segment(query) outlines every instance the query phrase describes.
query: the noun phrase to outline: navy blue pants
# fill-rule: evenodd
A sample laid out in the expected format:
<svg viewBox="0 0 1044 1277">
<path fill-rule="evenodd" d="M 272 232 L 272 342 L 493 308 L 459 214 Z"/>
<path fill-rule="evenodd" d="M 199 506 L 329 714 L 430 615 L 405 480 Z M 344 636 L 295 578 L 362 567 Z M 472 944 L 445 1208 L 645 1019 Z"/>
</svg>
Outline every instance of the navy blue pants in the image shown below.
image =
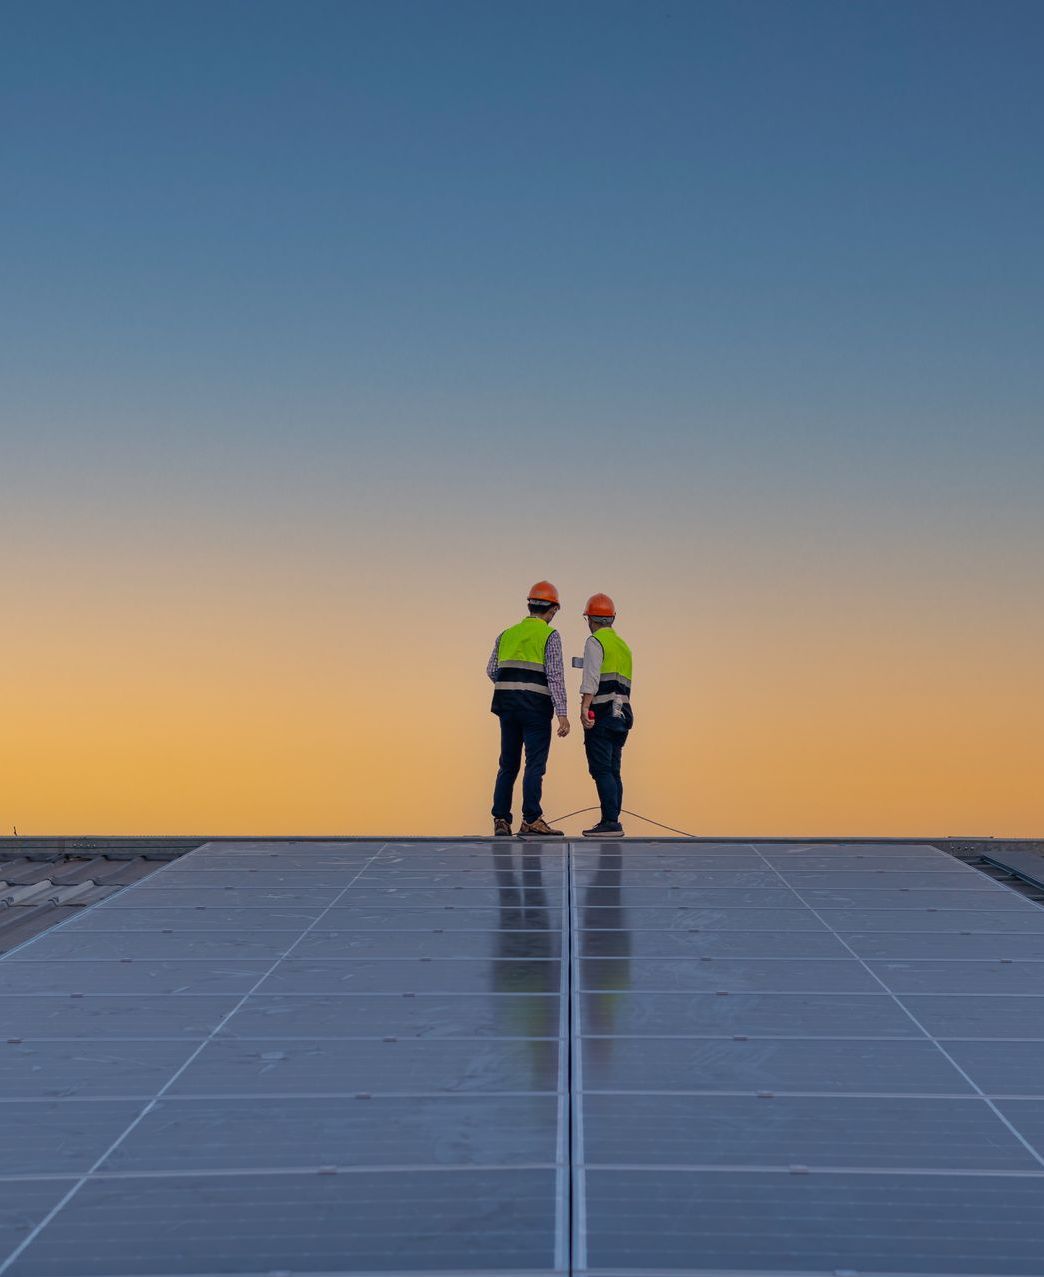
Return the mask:
<svg viewBox="0 0 1044 1277">
<path fill-rule="evenodd" d="M 595 782 L 601 808 L 601 819 L 607 822 L 618 823 L 623 801 L 623 787 L 621 773 L 622 750 L 629 734 L 625 731 L 610 731 L 599 723 L 584 732 L 585 750 L 590 774 Z"/>
<path fill-rule="evenodd" d="M 543 778 L 546 768 L 552 733 L 552 718 L 547 715 L 525 710 L 500 714 L 501 748 L 498 772 L 494 790 L 492 812 L 493 817 L 512 821 L 512 798 L 515 783 L 525 750 L 525 767 L 522 786 L 522 819 L 527 822 L 536 821 L 542 814 L 541 799 Z"/>
</svg>

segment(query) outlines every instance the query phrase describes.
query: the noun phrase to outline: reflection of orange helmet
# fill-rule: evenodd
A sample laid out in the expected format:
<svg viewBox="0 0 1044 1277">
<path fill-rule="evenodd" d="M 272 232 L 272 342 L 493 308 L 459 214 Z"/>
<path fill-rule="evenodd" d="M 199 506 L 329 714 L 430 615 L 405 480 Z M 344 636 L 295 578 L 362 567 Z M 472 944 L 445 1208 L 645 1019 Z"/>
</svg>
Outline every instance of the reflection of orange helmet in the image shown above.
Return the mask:
<svg viewBox="0 0 1044 1277">
<path fill-rule="evenodd" d="M 542 580 L 532 586 L 527 597 L 529 602 L 539 602 L 560 605 L 560 600 L 557 588 L 550 581 Z"/>
<path fill-rule="evenodd" d="M 605 593 L 596 593 L 589 598 L 584 613 L 586 617 L 613 618 L 617 614 L 613 600 Z"/>
</svg>

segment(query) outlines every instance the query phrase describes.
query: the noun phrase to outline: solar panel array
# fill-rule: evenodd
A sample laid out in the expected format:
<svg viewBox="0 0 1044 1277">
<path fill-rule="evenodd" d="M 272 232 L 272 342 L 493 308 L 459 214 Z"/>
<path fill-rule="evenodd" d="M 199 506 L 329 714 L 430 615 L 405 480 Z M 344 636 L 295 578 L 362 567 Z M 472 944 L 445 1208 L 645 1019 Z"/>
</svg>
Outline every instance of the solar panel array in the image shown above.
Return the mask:
<svg viewBox="0 0 1044 1277">
<path fill-rule="evenodd" d="M 577 1272 L 1041 1274 L 1044 1270 L 1044 910 L 932 847 L 890 845 L 604 845 L 598 850 L 577 846 L 572 854 L 574 1264 Z"/>
<path fill-rule="evenodd" d="M 14 1275 L 381 1271 L 563 1271 L 568 1261 L 566 861 L 565 848 L 444 845 L 283 843 L 207 846 L 0 961 L 0 991 L 7 1042 L 0 1078 L 4 1135 L 0 1157 L 0 1271 Z"/>
<path fill-rule="evenodd" d="M 936 850 L 912 845 L 505 843 L 211 843 L 0 960 L 0 1123 L 0 1271 L 13 1277 L 227 1273 L 909 1273 L 1039 1277 L 1044 1271 L 1044 909 Z"/>
</svg>

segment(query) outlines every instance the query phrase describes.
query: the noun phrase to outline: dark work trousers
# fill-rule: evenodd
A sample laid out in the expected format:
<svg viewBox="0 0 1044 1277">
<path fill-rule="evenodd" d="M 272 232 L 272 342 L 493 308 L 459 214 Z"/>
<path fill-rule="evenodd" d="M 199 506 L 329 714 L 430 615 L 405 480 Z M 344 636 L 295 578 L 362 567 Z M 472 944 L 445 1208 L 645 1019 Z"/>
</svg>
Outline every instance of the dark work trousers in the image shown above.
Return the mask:
<svg viewBox="0 0 1044 1277">
<path fill-rule="evenodd" d="M 492 816 L 512 822 L 512 799 L 514 787 L 525 749 L 525 766 L 522 788 L 522 819 L 527 822 L 536 821 L 542 814 L 541 799 L 543 778 L 546 768 L 552 733 L 552 717 L 526 709 L 500 714 L 501 744 L 499 767 L 494 790 Z"/>
<path fill-rule="evenodd" d="M 621 775 L 621 757 L 628 733 L 624 731 L 611 731 L 599 723 L 584 732 L 585 749 L 590 774 L 595 782 L 601 807 L 601 817 L 603 821 L 615 823 L 619 821 L 623 798 L 623 787 Z"/>
</svg>

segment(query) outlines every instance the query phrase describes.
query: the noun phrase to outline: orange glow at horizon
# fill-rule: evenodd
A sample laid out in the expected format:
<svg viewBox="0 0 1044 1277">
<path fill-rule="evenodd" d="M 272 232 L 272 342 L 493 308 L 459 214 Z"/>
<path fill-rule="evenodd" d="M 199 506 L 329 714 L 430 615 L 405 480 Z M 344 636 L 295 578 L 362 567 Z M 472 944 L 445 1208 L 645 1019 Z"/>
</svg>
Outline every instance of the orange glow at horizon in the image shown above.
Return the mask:
<svg viewBox="0 0 1044 1277">
<path fill-rule="evenodd" d="M 480 564 L 464 601 L 447 611 L 435 587 L 388 568 L 383 592 L 365 597 L 314 567 L 272 588 L 201 575 L 191 589 L 160 580 L 130 596 L 116 590 L 91 608 L 26 590 L 25 623 L 9 635 L 1 764 L 5 780 L 0 820 L 22 833 L 459 834 L 486 832 L 498 737 L 483 668 L 496 632 L 517 618 L 511 591 L 494 576 L 489 597 L 480 592 Z M 567 601 L 559 622 L 567 658 L 581 651 L 585 630 L 577 611 L 589 588 L 610 588 L 622 609 L 617 627 L 634 647 L 636 728 L 625 751 L 625 807 L 700 835 L 1039 835 L 1044 824 L 1040 763 L 1039 655 L 1035 627 L 999 632 L 988 617 L 960 622 L 916 608 L 861 607 L 821 586 L 789 600 L 721 585 L 716 597 L 673 611 L 657 579 L 622 566 L 617 579 L 591 579 L 575 561 L 558 579 Z M 594 803 L 575 712 L 578 673 L 567 668 L 575 732 L 553 746 L 544 795 L 549 818 Z M 631 819 L 631 834 L 656 832 Z"/>
<path fill-rule="evenodd" d="M 625 808 L 699 836 L 1044 836 L 1044 275 L 1040 233 L 1043 4 L 650 4 L 18 3 L 3 27 L 5 112 L 0 377 L 0 834 L 487 834 L 500 739 L 484 671 L 495 636 L 521 617 L 527 586 L 546 577 L 560 589 L 566 662 L 583 650 L 582 604 L 594 591 L 611 594 L 634 657 L 634 729 L 624 755 Z M 552 744 L 543 809 L 550 820 L 595 804 L 577 716 L 579 672 L 567 667 L 574 733 Z M 629 816 L 628 834 L 656 831 Z"/>
</svg>

